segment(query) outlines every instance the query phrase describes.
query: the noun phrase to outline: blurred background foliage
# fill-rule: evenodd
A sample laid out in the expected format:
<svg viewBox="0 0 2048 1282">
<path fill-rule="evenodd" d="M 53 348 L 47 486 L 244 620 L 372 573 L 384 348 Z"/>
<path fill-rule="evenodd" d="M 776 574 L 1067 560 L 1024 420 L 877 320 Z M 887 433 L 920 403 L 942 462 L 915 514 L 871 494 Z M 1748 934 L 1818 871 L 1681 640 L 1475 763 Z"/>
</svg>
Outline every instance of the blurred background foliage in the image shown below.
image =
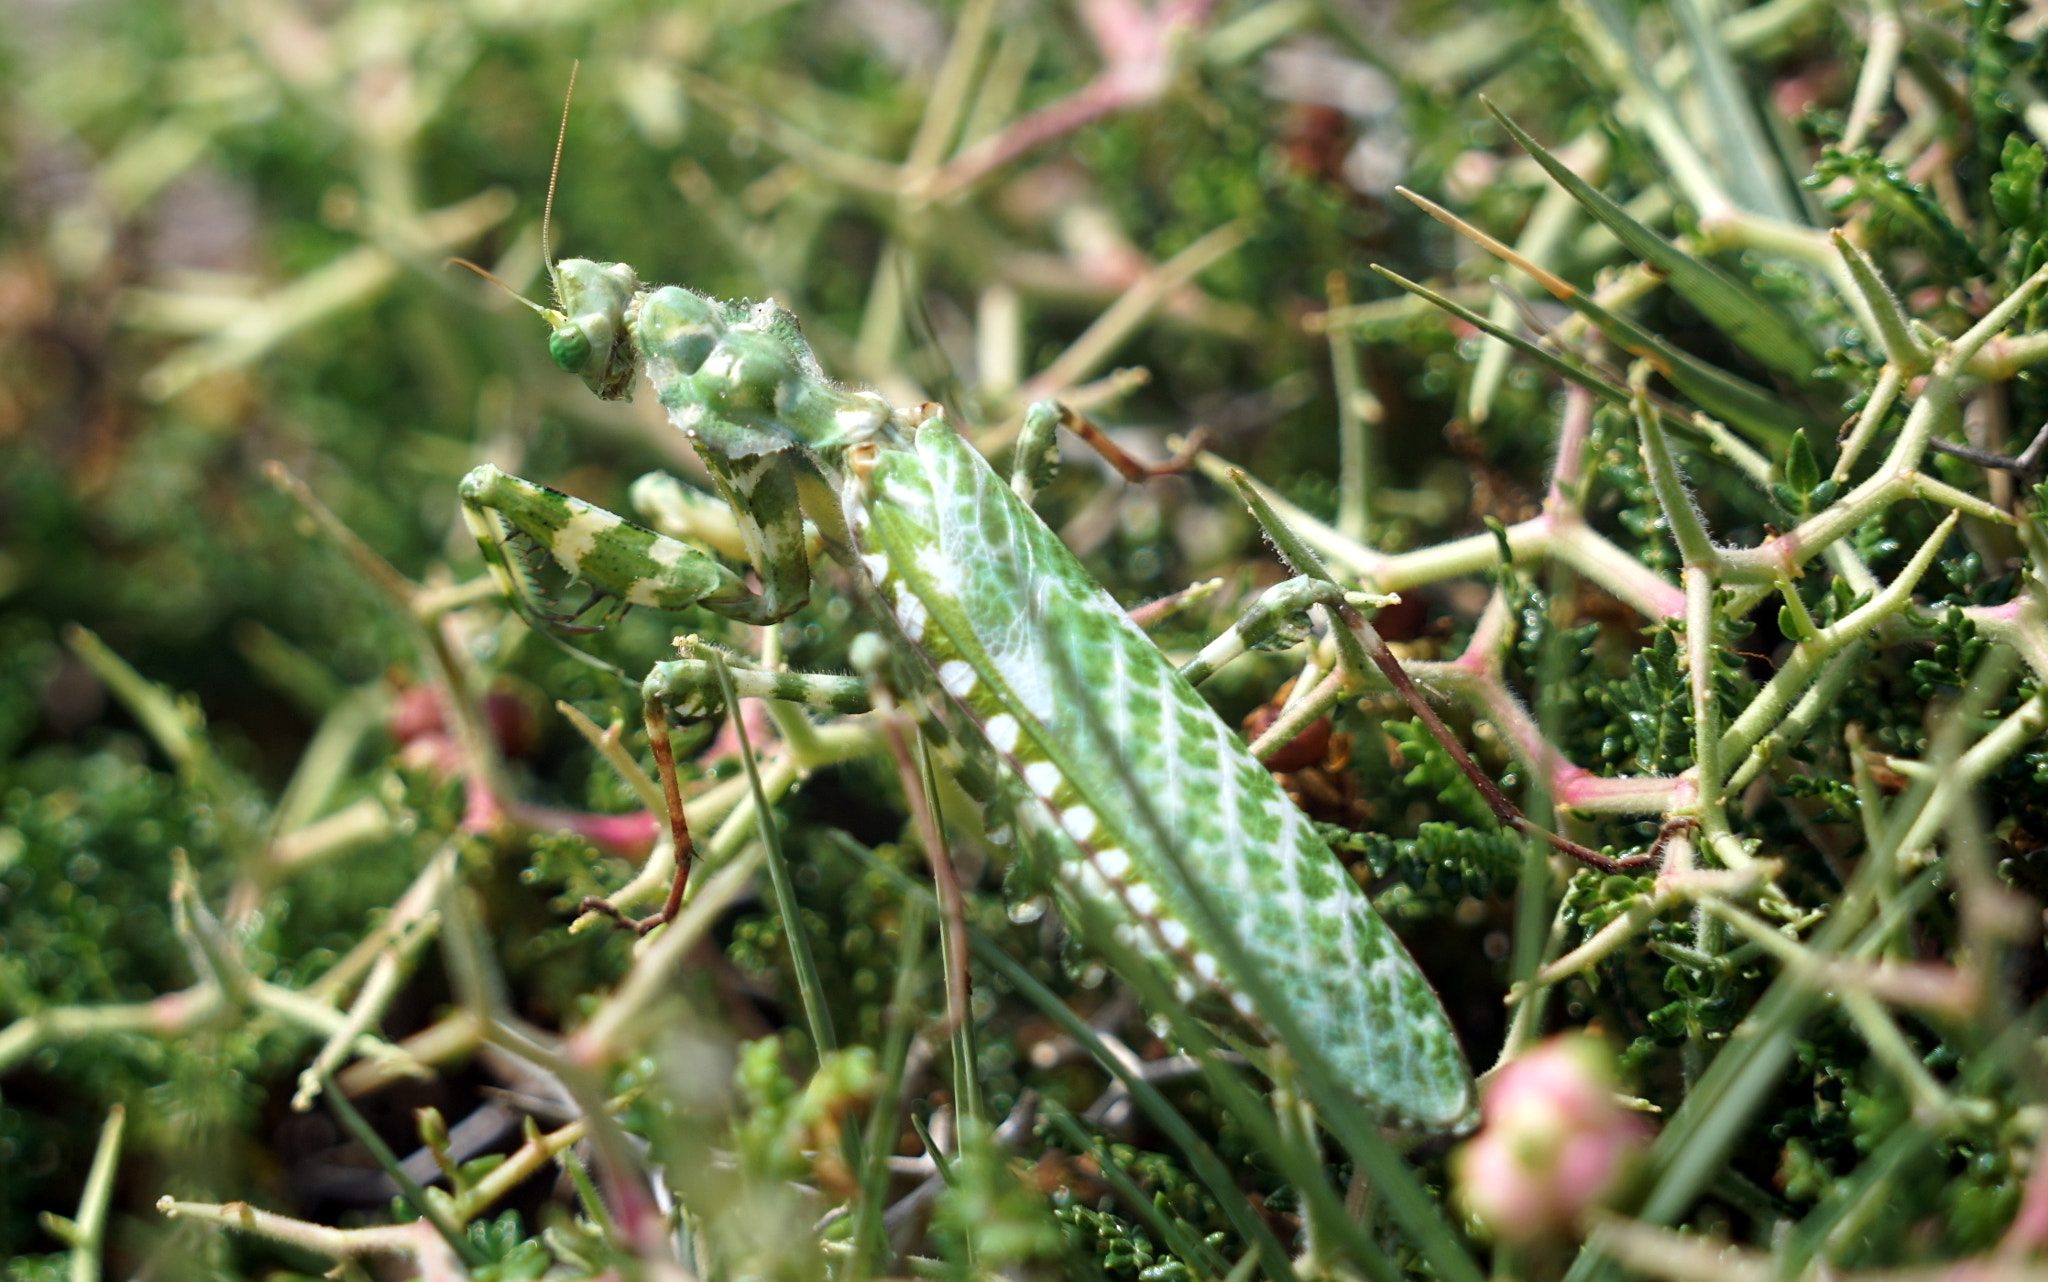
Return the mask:
<svg viewBox="0 0 2048 1282">
<path fill-rule="evenodd" d="M 2002 3 L 1915 5 L 1889 150 L 1842 136 L 1866 38 L 1891 5 L 1274 0 L 1125 2 L 326 0 L 16 0 L 0 17 L 0 1014 L 149 1002 L 201 978 L 191 915 L 222 914 L 250 976 L 301 990 L 351 954 L 463 821 L 465 797 L 440 762 L 419 627 L 263 473 L 278 460 L 399 573 L 459 597 L 481 566 L 455 508 L 456 479 L 483 460 L 619 509 L 641 471 L 702 475 L 656 407 L 600 405 L 547 361 L 536 320 L 497 289 L 444 263 L 459 254 L 542 296 L 541 212 L 571 60 L 582 60 L 554 198 L 551 245 L 726 297 L 773 296 L 797 314 L 828 371 L 904 401 L 944 398 L 997 450 L 1023 399 L 1081 387 L 1134 449 L 1205 424 L 1217 450 L 1320 518 L 1340 521 L 1338 404 L 1325 309 L 1350 303 L 1375 501 L 1353 530 L 1393 552 L 1527 518 L 1547 485 L 1559 386 L 1521 362 L 1475 407 L 1477 337 L 1369 273 L 1375 262 L 1485 309 L 1493 264 L 1393 193 L 1405 184 L 1505 237 L 1527 226 L 1548 187 L 1476 102 L 1481 93 L 1667 235 L 1701 228 L 1636 116 L 1617 118 L 1616 46 L 1650 59 L 1713 24 L 1770 172 L 1718 174 L 1746 207 L 1817 227 L 1850 210 L 1917 320 L 1953 335 L 2042 262 L 2041 154 L 2021 136 L 2039 58 L 2039 11 Z M 108 1106 L 128 1111 L 108 1238 L 109 1268 L 169 1277 L 322 1270 L 319 1256 L 156 1214 L 157 1197 L 250 1203 L 319 1222 L 370 1222 L 390 1193 L 324 1113 L 287 1106 L 317 1038 L 273 1011 L 42 1039 L 0 1081 L 0 1245 L 26 1277 L 59 1265 L 39 1214 L 75 1214 Z M 1507 1034 L 1500 996 L 1537 956 L 1510 902 L 1520 849 L 1464 830 L 1445 764 L 1398 713 L 1348 712 L 1354 751 L 1309 790 L 1397 919 L 1434 924 L 1414 945 L 1484 1068 Z M 1533 570 L 1501 579 L 1524 623 L 1510 674 L 1575 761 L 1601 772 L 1675 773 L 1691 763 L 1678 645 L 1609 597 Z M 2002 603 L 2018 582 L 2014 545 L 1956 537 L 1923 588 L 1930 623 L 1842 694 L 1814 767 L 1757 803 L 1756 830 L 1824 902 L 1850 856 L 1851 773 L 1838 728 L 1855 718 L 1880 749 L 1921 754 L 1930 706 L 1967 687 L 1985 648 L 1956 606 Z M 623 936 L 565 931 L 571 907 L 632 873 L 578 838 L 524 833 L 464 843 L 460 877 L 513 1011 L 542 1028 L 571 1028 L 628 965 Z M 1808 1028 L 1786 1090 L 1692 1222 L 1757 1241 L 1829 1191 L 1909 1109 L 1908 1094 L 1833 1015 Z M 1553 1022 L 1604 1026 L 1640 1093 L 1670 1109 L 1764 986 L 1755 951 L 1699 964 L 1697 924 L 1665 904 L 1648 946 L 1575 979 Z M 1213 575 L 1241 590 L 1280 577 L 1236 498 L 1201 478 L 1124 491 L 1073 467 L 1041 506 L 1119 599 L 1137 603 Z M 972 1149 L 931 1232 L 938 1251 L 988 1229 L 998 1257 L 1117 1277 L 1179 1277 L 1088 1158 L 1039 1134 L 1013 1149 L 1039 1162 L 1027 1183 Z M 510 624 L 464 633 L 490 676 L 475 697 L 525 799 L 575 811 L 630 812 L 633 796 L 552 707 L 564 698 L 604 723 L 631 695 Z M 746 1038 L 781 1031 L 789 1054 L 711 1061 L 738 1084 L 742 1161 L 811 1181 L 816 1125 L 783 1072 L 799 1048 L 782 919 L 752 902 L 723 921 L 697 997 Z M 1673 297 L 1643 301 L 1640 323 L 1814 415 L 1822 464 L 1885 356 L 1810 268 L 1722 241 L 1720 262 L 1793 313 L 1826 356 L 1802 377 L 1777 377 Z M 1863 1264 L 1986 1249 L 2009 1223 L 2034 1132 L 2023 1092 L 1942 1142 L 1890 1195 L 1943 1218 L 1854 1219 Z M 872 869 L 800 859 L 804 917 L 847 1042 L 880 1047 L 903 958 L 901 890 Z M 1627 421 L 1603 414 L 1593 429 L 1594 521 L 1641 564 L 1673 576 L 1677 561 Z M 1084 1060 L 1050 1054 L 1043 1022 L 1005 997 L 982 1050 L 994 1117 L 1031 1085 L 1080 1109 L 1102 1082 Z M 1692 476 L 1716 537 L 1748 545 L 1833 500 L 1776 440 L 1777 493 L 1703 460 Z M 868 761 L 810 782 L 784 809 L 793 833 L 844 827 L 906 867 L 893 771 Z M 1157 1135 L 1091 1118 L 1135 1180 L 1199 1240 L 1231 1226 Z M 1987 779 L 1984 811 L 2009 883 L 2039 893 L 2039 751 Z M 510 1277 L 531 1266 L 543 1221 L 560 1267 L 572 1267 L 571 1198 L 537 1180 L 479 1238 Z M 459 1055 L 439 1077 L 361 1101 L 402 1154 L 419 1105 L 464 1117 L 505 1078 Z M 1400 638 L 1453 655 L 1488 596 L 1483 577 L 1431 587 Z M 1288 1234 L 1298 1196 L 1197 1089 L 1183 1099 Z M 837 669 L 852 624 L 824 591 L 778 637 L 793 667 Z M 421 965 L 381 1025 L 393 1040 L 437 1025 L 468 981 Z M 1858 552 L 1890 575 L 1942 515 L 1905 502 L 1855 535 Z M 636 672 L 678 631 L 732 632 L 713 618 L 636 618 L 590 646 Z M 976 910 L 1065 993 L 1110 1003 L 1003 910 L 994 872 Z M 1730 622 L 1729 700 L 1767 676 L 1783 635 L 1766 611 Z M 1547 243 L 1543 264 L 1582 285 L 1628 258 L 1583 219 Z M 1648 893 L 1635 878 L 1578 878 L 1565 913 L 1578 941 Z M 377 816 L 300 867 L 275 844 L 313 819 Z M 2018 447 L 2047 409 L 2038 379 L 2013 370 L 1998 414 Z M 1222 679 L 1221 706 L 1251 713 L 1284 673 L 1269 663 Z M 962 24 L 986 23 L 983 57 L 963 77 L 946 56 Z M 1947 1075 L 1959 1052 L 1931 1035 L 1912 1047 Z M 1614 823 L 1593 836 L 1640 847 L 1653 827 Z M 1938 460 L 1950 484 L 1982 490 L 1981 468 Z M 1168 635 L 1183 645 L 1221 621 L 1201 610 Z M 912 1005 L 937 1010 L 937 983 L 913 969 Z M 1151 292 L 1099 346 L 1099 317 Z M 1929 954 L 1954 942 L 1954 918 L 1933 912 Z M 1823 621 L 1847 603 L 1819 586 L 1805 602 Z M 2019 992 L 2039 987 L 2032 955 L 2011 962 Z M 936 98 L 956 128 L 927 137 Z"/>
</svg>

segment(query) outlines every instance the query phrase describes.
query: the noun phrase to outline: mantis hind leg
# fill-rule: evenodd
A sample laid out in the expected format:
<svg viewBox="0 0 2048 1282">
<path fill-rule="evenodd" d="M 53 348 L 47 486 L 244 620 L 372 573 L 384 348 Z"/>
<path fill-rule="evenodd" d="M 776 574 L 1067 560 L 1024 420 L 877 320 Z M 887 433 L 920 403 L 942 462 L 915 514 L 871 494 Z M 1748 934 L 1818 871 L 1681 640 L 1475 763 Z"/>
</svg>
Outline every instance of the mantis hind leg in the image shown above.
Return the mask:
<svg viewBox="0 0 2048 1282">
<path fill-rule="evenodd" d="M 695 860 L 695 842 L 688 826 L 675 765 L 667 714 L 656 701 L 646 701 L 643 706 L 644 717 L 662 791 L 673 845 L 675 870 L 662 908 L 639 919 L 629 917 L 607 899 L 588 895 L 579 903 L 579 911 L 600 913 L 641 936 L 673 919 L 681 909 Z"/>
<path fill-rule="evenodd" d="M 1328 677 L 1329 705 L 1362 679 L 1366 665 L 1376 668 L 1480 794 L 1499 825 L 1545 842 L 1553 849 L 1606 872 L 1630 871 L 1652 865 L 1658 856 L 1651 853 L 1616 858 L 1592 850 L 1534 822 L 1512 803 L 1455 737 L 1358 606 L 1370 597 L 1343 591 L 1315 555 L 1270 504 L 1240 479 L 1240 490 L 1269 537 L 1290 563 L 1307 572 L 1303 578 L 1286 582 L 1267 595 L 1297 609 L 1319 607 L 1330 620 L 1339 656 L 1339 670 Z"/>
<path fill-rule="evenodd" d="M 857 677 L 766 671 L 727 665 L 737 696 L 794 703 L 817 712 L 844 715 L 866 712 L 873 708 L 868 683 Z M 651 669 L 642 686 L 644 701 L 680 718 L 702 718 L 724 711 L 724 698 L 714 665 L 709 660 L 690 658 L 658 663 Z"/>
<path fill-rule="evenodd" d="M 672 718 L 704 718 L 729 710 L 716 661 L 691 658 L 656 664 L 643 682 L 643 715 L 662 791 L 675 852 L 675 869 L 663 907 L 643 918 L 631 918 L 607 901 L 592 896 L 582 901 L 581 910 L 601 913 L 642 935 L 671 920 L 682 907 L 694 862 L 695 846 L 684 816 L 683 801 L 669 737 Z M 762 698 L 793 702 L 818 711 L 845 715 L 870 710 L 869 685 L 858 678 L 762 671 L 726 665 L 725 672 L 736 698 Z"/>
</svg>

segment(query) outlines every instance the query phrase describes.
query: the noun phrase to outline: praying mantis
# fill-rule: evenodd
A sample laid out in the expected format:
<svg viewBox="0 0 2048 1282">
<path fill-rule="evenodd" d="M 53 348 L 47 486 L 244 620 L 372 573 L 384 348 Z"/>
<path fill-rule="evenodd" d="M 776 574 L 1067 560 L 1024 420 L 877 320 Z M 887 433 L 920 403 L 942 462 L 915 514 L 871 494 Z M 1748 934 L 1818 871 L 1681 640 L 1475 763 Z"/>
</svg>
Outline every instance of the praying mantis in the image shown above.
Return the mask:
<svg viewBox="0 0 2048 1282">
<path fill-rule="evenodd" d="M 737 692 L 847 715 L 890 703 L 911 710 L 934 756 L 985 814 L 988 843 L 1017 852 L 1045 874 L 1068 921 L 1106 924 L 1121 952 L 1166 975 L 1176 996 L 1271 1038 L 1275 1025 L 1295 1030 L 1386 1124 L 1432 1135 L 1467 1130 L 1476 1118 L 1474 1078 L 1444 1008 L 1424 975 L 1299 809 L 1192 684 L 1283 616 L 1320 608 L 1345 643 L 1378 667 L 1434 730 L 1504 822 L 1596 863 L 1610 863 L 1524 819 L 1456 743 L 1356 608 L 1363 598 L 1313 573 L 1280 584 L 1182 673 L 1032 511 L 1029 501 L 1058 427 L 1084 428 L 1078 416 L 1048 401 L 1027 410 L 1013 481 L 1003 481 L 935 403 L 904 407 L 827 380 L 793 316 L 772 302 L 724 303 L 675 286 L 647 288 L 627 265 L 571 257 L 552 266 L 557 306 L 543 309 L 553 360 L 604 399 L 626 399 L 642 376 L 694 447 L 737 523 L 758 587 L 709 554 L 572 497 L 480 465 L 461 481 L 462 510 L 507 598 L 539 628 L 587 631 L 636 606 L 675 611 L 695 605 L 746 624 L 771 625 L 804 605 L 811 587 L 806 514 L 872 619 L 861 677 L 732 671 Z M 663 922 L 681 903 L 690 850 L 667 740 L 669 714 L 705 715 L 722 699 L 709 663 L 688 659 L 654 664 L 641 689 L 677 841 L 678 870 L 667 907 L 638 926 Z M 576 611 L 557 609 L 529 574 L 523 555 L 543 556 L 592 594 Z M 799 491 L 807 469 L 825 482 L 824 493 Z"/>
</svg>

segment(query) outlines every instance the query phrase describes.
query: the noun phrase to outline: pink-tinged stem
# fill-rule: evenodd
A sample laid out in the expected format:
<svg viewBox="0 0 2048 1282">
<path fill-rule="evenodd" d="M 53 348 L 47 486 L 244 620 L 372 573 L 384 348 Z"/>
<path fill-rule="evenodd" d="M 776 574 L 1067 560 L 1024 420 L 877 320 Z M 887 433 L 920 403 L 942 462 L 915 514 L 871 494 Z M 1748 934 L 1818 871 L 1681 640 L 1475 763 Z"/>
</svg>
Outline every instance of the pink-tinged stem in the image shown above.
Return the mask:
<svg viewBox="0 0 2048 1282">
<path fill-rule="evenodd" d="M 569 831 L 581 836 L 603 851 L 638 862 L 647 858 L 661 829 L 660 821 L 649 811 L 639 811 L 610 815 L 521 804 L 516 810 L 516 819 L 522 826 L 544 831 Z"/>
</svg>

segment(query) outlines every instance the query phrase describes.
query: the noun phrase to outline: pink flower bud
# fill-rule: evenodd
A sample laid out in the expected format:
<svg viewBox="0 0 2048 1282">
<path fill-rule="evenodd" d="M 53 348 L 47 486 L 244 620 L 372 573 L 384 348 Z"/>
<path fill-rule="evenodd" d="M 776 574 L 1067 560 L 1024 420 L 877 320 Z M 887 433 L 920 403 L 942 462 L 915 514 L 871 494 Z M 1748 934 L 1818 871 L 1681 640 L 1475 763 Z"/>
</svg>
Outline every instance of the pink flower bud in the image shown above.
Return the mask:
<svg viewBox="0 0 2048 1282">
<path fill-rule="evenodd" d="M 388 716 L 389 733 L 399 744 L 406 745 L 426 735 L 442 733 L 444 724 L 438 696 L 432 686 L 420 684 L 402 688 L 395 692 Z"/>
<path fill-rule="evenodd" d="M 1452 1170 L 1460 1202 L 1495 1238 L 1520 1245 L 1568 1234 L 1582 1212 L 1611 1191 L 1648 1135 L 1645 1125 L 1615 1100 L 1612 1060 L 1604 1045 L 1584 1034 L 1567 1034 L 1550 1040 L 1500 1069 L 1490 1081 L 1482 1104 L 1482 1130 L 1452 1157 Z"/>
</svg>

